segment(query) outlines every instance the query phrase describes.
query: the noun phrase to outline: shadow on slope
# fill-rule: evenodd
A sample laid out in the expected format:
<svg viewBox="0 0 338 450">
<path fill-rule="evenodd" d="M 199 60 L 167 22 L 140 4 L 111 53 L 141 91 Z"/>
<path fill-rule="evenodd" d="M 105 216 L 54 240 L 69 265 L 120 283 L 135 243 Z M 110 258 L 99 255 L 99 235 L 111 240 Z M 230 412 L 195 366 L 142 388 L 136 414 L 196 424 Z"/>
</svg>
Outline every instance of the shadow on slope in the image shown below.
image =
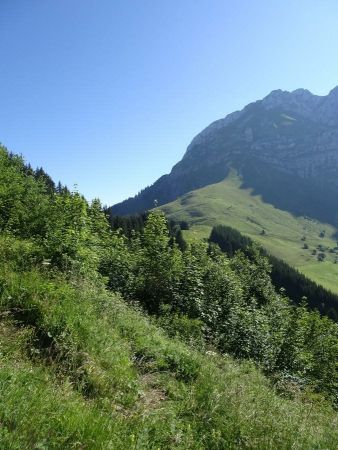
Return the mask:
<svg viewBox="0 0 338 450">
<path fill-rule="evenodd" d="M 294 174 L 290 174 L 276 170 L 256 159 L 250 159 L 238 168 L 243 180 L 241 188 L 245 189 L 252 188 L 252 195 L 261 195 L 264 202 L 269 203 L 279 209 L 290 212 L 296 216 L 307 216 L 325 223 L 337 226 L 338 222 L 338 194 L 332 186 L 326 184 L 324 179 L 322 184 L 316 184 L 306 180 Z"/>
</svg>

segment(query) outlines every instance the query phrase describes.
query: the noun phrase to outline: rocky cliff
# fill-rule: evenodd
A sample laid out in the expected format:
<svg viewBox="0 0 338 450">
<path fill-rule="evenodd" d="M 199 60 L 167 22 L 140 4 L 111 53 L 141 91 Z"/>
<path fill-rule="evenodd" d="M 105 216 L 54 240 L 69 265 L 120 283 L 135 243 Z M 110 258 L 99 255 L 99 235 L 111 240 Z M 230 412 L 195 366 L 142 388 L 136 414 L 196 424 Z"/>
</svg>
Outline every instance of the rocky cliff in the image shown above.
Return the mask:
<svg viewBox="0 0 338 450">
<path fill-rule="evenodd" d="M 161 204 L 168 202 L 187 192 L 221 180 L 227 175 L 230 167 L 235 168 L 243 176 L 243 184 L 251 187 L 258 193 L 277 206 L 290 210 L 296 214 L 305 214 L 336 223 L 338 216 L 338 86 L 326 96 L 317 96 L 305 89 L 298 89 L 292 92 L 279 90 L 273 91 L 263 99 L 247 105 L 243 110 L 235 112 L 211 124 L 193 139 L 181 161 L 174 166 L 170 174 L 164 176 L 133 198 L 112 207 L 113 214 L 127 214 L 145 210 L 152 207 L 155 199 Z"/>
</svg>

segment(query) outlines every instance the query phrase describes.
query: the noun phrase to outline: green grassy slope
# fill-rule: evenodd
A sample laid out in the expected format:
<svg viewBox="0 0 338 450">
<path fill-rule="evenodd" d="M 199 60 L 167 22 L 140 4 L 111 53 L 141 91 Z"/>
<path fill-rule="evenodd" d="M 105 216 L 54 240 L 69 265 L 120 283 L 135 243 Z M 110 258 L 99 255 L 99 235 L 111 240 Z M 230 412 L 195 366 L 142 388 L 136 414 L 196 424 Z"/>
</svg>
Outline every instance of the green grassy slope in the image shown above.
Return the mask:
<svg viewBox="0 0 338 450">
<path fill-rule="evenodd" d="M 337 441 L 337 414 L 318 397 L 304 396 L 298 391 L 288 390 L 293 400 L 278 396 L 265 377 L 249 363 L 239 363 L 213 352 L 195 350 L 176 339 L 170 339 L 141 313 L 127 306 L 119 297 L 84 282 L 72 284 L 58 278 L 50 278 L 36 271 L 17 273 L 3 263 L 0 270 L 0 448 L 11 450 L 40 449 L 173 449 L 233 448 L 286 449 L 334 449 Z"/>
<path fill-rule="evenodd" d="M 140 449 L 335 449 L 338 440 L 335 384 L 336 324 L 302 308 L 291 307 L 285 299 L 275 293 L 265 269 L 265 260 L 257 255 L 256 261 L 207 255 L 205 246 L 192 246 L 184 253 L 170 246 L 165 216 L 161 214 L 150 214 L 142 237 L 136 236 L 128 242 L 119 232 L 111 233 L 98 201 L 90 205 L 77 193 L 46 191 L 46 186 L 19 157 L 7 155 L 6 150 L 0 149 L 0 450 L 63 449 L 99 450 Z M 159 317 L 148 316 L 137 307 L 126 303 L 114 290 L 123 293 L 130 302 L 137 300 L 145 307 L 163 312 Z M 189 316 L 181 314 L 189 304 L 196 307 Z M 230 357 L 230 353 L 248 359 L 243 363 Z M 218 354 L 213 345 L 228 354 Z M 170 310 L 176 301 L 181 308 Z"/>
<path fill-rule="evenodd" d="M 321 223 L 310 218 L 296 217 L 285 211 L 280 210 L 269 204 L 263 202 L 260 196 L 254 196 L 249 189 L 241 189 L 241 179 L 233 172 L 223 181 L 186 194 L 175 201 L 161 207 L 168 217 L 177 221 L 184 220 L 190 222 L 191 228 L 186 234 L 187 239 L 198 238 L 205 238 L 209 236 L 212 226 L 218 224 L 225 224 L 237 229 L 263 245 L 270 253 L 282 259 L 299 270 L 313 280 L 334 292 L 338 292 L 338 264 L 333 263 L 338 253 L 333 253 L 333 249 L 338 245 L 334 235 L 337 230 L 330 225 Z M 323 246 L 326 259 L 322 262 L 318 262 L 319 245 Z M 303 249 L 305 243 L 309 249 Z M 311 254 L 315 248 L 316 255 Z M 266 234 L 261 234 L 263 229 Z M 301 239 L 305 237 L 305 241 Z"/>
</svg>

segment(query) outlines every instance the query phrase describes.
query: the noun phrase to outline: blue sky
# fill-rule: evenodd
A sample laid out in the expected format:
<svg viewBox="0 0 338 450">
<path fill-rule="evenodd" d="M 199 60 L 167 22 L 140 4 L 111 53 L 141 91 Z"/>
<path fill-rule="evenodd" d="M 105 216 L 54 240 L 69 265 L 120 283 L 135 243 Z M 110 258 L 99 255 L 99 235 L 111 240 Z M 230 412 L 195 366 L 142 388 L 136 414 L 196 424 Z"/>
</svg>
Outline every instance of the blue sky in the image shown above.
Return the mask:
<svg viewBox="0 0 338 450">
<path fill-rule="evenodd" d="M 136 193 L 165 173 L 180 159 L 192 138 L 211 122 L 278 88 L 290 90 L 303 87 L 323 96 L 338 83 L 338 0 L 32 0 L 0 0 L 0 141 L 15 153 L 20 153 L 34 166 L 43 166 L 47 172 L 70 187 L 76 184 L 88 199 L 99 197 L 106 204 L 112 204 Z"/>
</svg>

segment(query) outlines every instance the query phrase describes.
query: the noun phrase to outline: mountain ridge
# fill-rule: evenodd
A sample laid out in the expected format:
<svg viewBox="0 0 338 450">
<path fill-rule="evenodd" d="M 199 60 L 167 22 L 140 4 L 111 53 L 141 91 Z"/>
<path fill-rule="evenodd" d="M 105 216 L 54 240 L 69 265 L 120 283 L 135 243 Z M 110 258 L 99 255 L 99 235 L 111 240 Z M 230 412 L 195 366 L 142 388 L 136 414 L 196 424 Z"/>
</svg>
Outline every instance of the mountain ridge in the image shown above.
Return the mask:
<svg viewBox="0 0 338 450">
<path fill-rule="evenodd" d="M 167 203 L 188 192 L 223 180 L 228 175 L 230 168 L 234 168 L 243 176 L 243 186 L 249 187 L 273 204 L 297 215 L 308 215 L 320 220 L 336 225 L 338 221 L 336 210 L 338 194 L 338 85 L 325 96 L 318 96 L 305 89 L 298 89 L 292 92 L 275 90 L 262 99 L 247 105 L 240 111 L 236 111 L 214 122 L 203 130 L 192 140 L 183 157 L 172 169 L 170 173 L 161 177 L 151 186 L 144 189 L 136 196 L 111 207 L 111 214 L 130 214 L 152 208 L 156 199 L 159 206 Z M 281 197 L 281 192 L 285 186 L 292 187 L 291 192 Z"/>
<path fill-rule="evenodd" d="M 224 117 L 213 122 L 194 137 L 191 143 L 190 143 L 184 156 L 188 153 L 190 148 L 197 143 L 199 139 L 210 132 L 212 128 L 218 129 L 231 123 L 239 118 L 244 111 L 248 108 L 255 104 L 260 103 L 269 110 L 287 100 L 292 106 L 292 102 L 296 106 L 302 106 L 299 102 L 299 100 L 305 101 L 310 106 L 313 108 L 323 103 L 326 99 L 338 96 L 338 85 L 325 96 L 316 95 L 307 89 L 299 88 L 293 91 L 278 89 L 272 91 L 266 96 L 262 100 L 258 100 L 254 102 L 251 102 L 242 109 L 233 112 Z M 303 108 L 303 114 L 307 111 Z"/>
</svg>

